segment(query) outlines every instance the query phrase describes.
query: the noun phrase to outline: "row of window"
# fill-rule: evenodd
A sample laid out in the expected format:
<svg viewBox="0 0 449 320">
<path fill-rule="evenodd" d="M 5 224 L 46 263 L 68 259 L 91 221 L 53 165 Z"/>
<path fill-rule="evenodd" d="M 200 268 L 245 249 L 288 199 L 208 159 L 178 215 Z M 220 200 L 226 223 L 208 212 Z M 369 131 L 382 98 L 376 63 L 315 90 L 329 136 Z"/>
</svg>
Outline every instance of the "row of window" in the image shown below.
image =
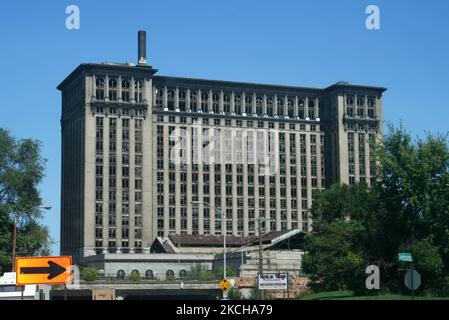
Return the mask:
<svg viewBox="0 0 449 320">
<path fill-rule="evenodd" d="M 105 77 L 101 76 L 97 76 L 95 80 L 95 96 L 96 100 L 103 100 L 107 97 L 109 101 L 116 101 L 120 100 L 124 102 L 130 102 L 132 96 L 135 102 L 143 102 L 143 80 L 135 80 L 133 85 L 131 80 L 131 79 L 122 78 L 120 83 L 119 78 L 109 77 L 106 87 Z M 134 96 L 131 95 L 132 89 L 132 85 L 133 86 Z"/>
<path fill-rule="evenodd" d="M 144 279 L 147 280 L 154 280 L 155 278 L 153 270 L 150 269 L 145 271 L 144 275 Z M 117 279 L 122 280 L 126 279 L 127 276 L 125 271 L 123 270 L 118 270 L 117 273 Z M 175 274 L 173 270 L 169 269 L 170 270 L 167 270 L 165 274 L 166 278 L 171 278 L 175 277 Z M 179 278 L 181 279 L 186 278 L 188 274 L 187 270 L 180 270 L 179 273 Z M 140 277 L 141 276 L 139 271 L 137 270 L 132 270 L 129 275 L 132 276 L 136 277 Z"/>
<path fill-rule="evenodd" d="M 275 129 L 275 122 L 245 120 L 247 121 L 237 120 L 214 118 L 207 118 L 209 117 L 200 118 L 201 122 L 197 117 L 187 117 L 183 116 L 179 117 L 173 116 L 166 117 L 166 120 L 168 117 L 168 123 L 191 124 L 210 126 L 209 125 L 219 126 L 223 125 L 227 127 L 236 126 L 236 127 L 259 128 L 264 128 Z M 304 131 L 308 130 L 314 132 L 320 131 L 320 126 L 315 124 L 311 125 L 291 123 L 287 124 L 282 122 L 279 122 L 277 128 L 281 130 L 287 130 L 285 129 Z M 165 122 L 163 115 L 157 115 L 156 121 L 161 123 Z M 163 131 L 158 132 L 158 134 L 163 134 Z"/>
<path fill-rule="evenodd" d="M 305 119 L 315 119 L 319 117 L 319 113 L 320 103 L 318 98 L 306 99 L 295 97 L 287 97 L 261 96 L 245 95 L 243 100 L 243 94 L 234 94 L 234 109 L 231 111 L 231 95 L 225 92 L 221 101 L 219 92 L 210 92 L 190 91 L 189 97 L 187 97 L 187 91 L 183 89 L 176 91 L 175 89 L 168 88 L 165 92 L 163 88 L 154 88 L 155 95 L 154 104 L 156 108 L 171 110 L 213 113 L 217 114 L 221 112 L 226 114 L 247 115 L 265 115 L 272 117 L 276 115 L 282 117 Z M 266 110 L 263 109 L 266 104 Z M 166 92 L 166 97 L 163 93 Z M 178 95 L 175 98 L 177 91 Z"/>
<path fill-rule="evenodd" d="M 360 107 L 365 106 L 365 101 L 368 108 L 373 108 L 375 105 L 375 99 L 373 98 L 368 98 L 366 99 L 362 97 L 358 97 L 356 100 L 356 105 Z M 346 105 L 349 106 L 354 106 L 355 100 L 356 99 L 352 96 L 347 96 L 346 99 Z"/>
</svg>

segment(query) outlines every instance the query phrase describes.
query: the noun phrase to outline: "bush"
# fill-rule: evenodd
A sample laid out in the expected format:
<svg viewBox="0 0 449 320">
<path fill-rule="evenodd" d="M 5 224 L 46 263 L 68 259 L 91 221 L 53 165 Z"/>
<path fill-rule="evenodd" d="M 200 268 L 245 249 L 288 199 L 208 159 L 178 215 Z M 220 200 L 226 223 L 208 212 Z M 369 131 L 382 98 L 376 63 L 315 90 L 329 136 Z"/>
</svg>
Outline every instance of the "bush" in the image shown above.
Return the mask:
<svg viewBox="0 0 449 320">
<path fill-rule="evenodd" d="M 167 275 L 166 277 L 166 281 L 175 281 L 176 279 L 177 278 L 173 275 Z"/>
<path fill-rule="evenodd" d="M 128 280 L 133 281 L 140 281 L 141 279 L 140 274 L 137 272 L 133 271 L 133 273 L 132 271 L 128 278 Z"/>
<path fill-rule="evenodd" d="M 99 272 L 94 268 L 89 267 L 84 269 L 81 272 L 81 279 L 83 279 L 85 281 L 95 281 L 99 279 Z"/>
<path fill-rule="evenodd" d="M 249 299 L 252 300 L 259 300 L 260 298 L 260 294 L 262 290 L 259 290 L 258 286 L 257 285 L 253 287 L 252 287 L 250 291 L 250 295 Z M 272 297 L 269 293 L 265 291 L 264 294 L 264 300 L 268 300 L 272 299 Z"/>
<path fill-rule="evenodd" d="M 231 266 L 227 266 L 226 269 L 226 276 L 229 277 L 234 277 L 238 276 L 238 273 L 236 269 L 235 269 Z M 217 279 L 222 279 L 223 277 L 223 267 L 220 267 L 214 272 L 216 280 Z"/>
<path fill-rule="evenodd" d="M 228 299 L 231 300 L 242 300 L 243 298 L 242 294 L 239 289 L 235 287 L 231 287 L 231 288 L 228 292 Z"/>
<path fill-rule="evenodd" d="M 192 266 L 187 274 L 185 279 L 188 280 L 192 280 L 209 281 L 214 279 L 214 275 L 212 273 L 207 267 L 206 265 L 202 264 L 196 264 Z"/>
</svg>

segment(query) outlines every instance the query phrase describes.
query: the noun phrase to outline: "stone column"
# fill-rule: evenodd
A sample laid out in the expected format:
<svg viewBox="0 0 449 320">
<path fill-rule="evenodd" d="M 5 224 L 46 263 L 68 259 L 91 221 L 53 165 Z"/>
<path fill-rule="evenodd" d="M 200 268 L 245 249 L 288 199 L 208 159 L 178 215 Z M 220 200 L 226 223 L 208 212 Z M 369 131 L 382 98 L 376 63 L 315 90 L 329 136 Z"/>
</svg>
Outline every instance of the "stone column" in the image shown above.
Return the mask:
<svg viewBox="0 0 449 320">
<path fill-rule="evenodd" d="M 308 97 L 305 97 L 304 102 L 304 116 L 305 120 L 310 120 L 309 116 L 309 112 L 308 108 L 309 101 Z"/>
<path fill-rule="evenodd" d="M 104 90 L 105 90 L 104 93 L 104 97 L 106 102 L 110 101 L 109 100 L 109 77 L 106 73 L 105 77 Z"/>
<path fill-rule="evenodd" d="M 118 95 L 117 99 L 120 103 L 122 100 L 122 79 L 121 75 L 118 76 L 117 91 L 118 89 L 117 95 Z"/>
<path fill-rule="evenodd" d="M 299 97 L 295 96 L 294 101 L 294 119 L 299 119 L 299 107 L 298 98 Z"/>
<path fill-rule="evenodd" d="M 176 87 L 174 93 L 174 108 L 176 112 L 180 112 L 179 105 L 179 89 L 180 88 Z"/>
<path fill-rule="evenodd" d="M 274 118 L 278 118 L 279 117 L 278 112 L 277 95 L 276 93 L 273 98 L 273 114 Z"/>
<path fill-rule="evenodd" d="M 192 110 L 191 111 L 190 96 L 190 90 L 188 87 L 186 90 L 186 102 L 185 100 L 186 106 L 186 110 L 187 112 L 191 112 Z"/>
<path fill-rule="evenodd" d="M 165 85 L 164 87 L 160 89 L 163 90 L 163 107 L 164 111 L 168 111 L 168 99 L 167 88 Z"/>
<path fill-rule="evenodd" d="M 131 77 L 130 90 L 130 101 L 131 103 L 135 103 L 136 102 L 135 99 L 135 81 L 134 77 Z M 152 99 L 151 99 L 152 101 L 154 100 Z"/>
<path fill-rule="evenodd" d="M 97 100 L 96 99 L 96 78 L 95 74 L 92 74 L 92 88 L 91 101 Z"/>
<path fill-rule="evenodd" d="M 263 96 L 262 109 L 263 113 L 263 117 L 267 117 L 268 116 L 267 113 L 267 97 L 265 93 Z"/>
<path fill-rule="evenodd" d="M 241 110 L 242 114 L 240 115 L 245 116 L 247 115 L 246 112 L 246 96 L 245 92 L 242 92 L 241 101 Z"/>
</svg>

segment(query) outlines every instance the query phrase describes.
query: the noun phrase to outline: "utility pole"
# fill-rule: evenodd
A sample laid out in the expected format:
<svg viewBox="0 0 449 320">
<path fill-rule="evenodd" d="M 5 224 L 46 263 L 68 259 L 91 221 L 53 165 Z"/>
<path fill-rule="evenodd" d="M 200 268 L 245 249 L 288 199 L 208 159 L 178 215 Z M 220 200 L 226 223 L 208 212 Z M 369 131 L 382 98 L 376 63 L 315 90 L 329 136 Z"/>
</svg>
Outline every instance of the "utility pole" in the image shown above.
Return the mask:
<svg viewBox="0 0 449 320">
<path fill-rule="evenodd" d="M 12 272 L 15 272 L 15 268 L 16 252 L 16 235 L 17 231 L 16 222 L 16 215 L 14 215 L 13 228 L 13 236 L 12 253 Z"/>
</svg>

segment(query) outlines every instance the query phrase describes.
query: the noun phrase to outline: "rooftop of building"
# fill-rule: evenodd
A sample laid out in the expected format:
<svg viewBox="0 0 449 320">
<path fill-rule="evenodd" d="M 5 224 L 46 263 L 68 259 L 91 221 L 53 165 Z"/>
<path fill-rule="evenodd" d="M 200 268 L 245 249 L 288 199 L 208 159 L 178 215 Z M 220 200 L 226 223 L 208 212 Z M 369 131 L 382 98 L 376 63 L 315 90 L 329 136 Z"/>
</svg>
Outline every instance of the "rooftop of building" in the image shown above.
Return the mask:
<svg viewBox="0 0 449 320">
<path fill-rule="evenodd" d="M 69 74 L 57 87 L 58 90 L 64 90 L 67 85 L 79 75 L 86 71 L 99 73 L 104 72 L 127 72 L 137 74 L 143 77 L 152 77 L 157 82 L 169 84 L 200 85 L 206 85 L 212 87 L 223 88 L 221 87 L 269 90 L 278 90 L 295 92 L 296 91 L 306 91 L 320 93 L 337 89 L 342 89 L 349 88 L 370 90 L 381 93 L 388 89 L 383 87 L 363 85 L 354 85 L 344 81 L 340 81 L 325 88 L 313 87 L 308 87 L 285 85 L 258 83 L 208 79 L 184 77 L 173 76 L 155 75 L 158 70 L 148 65 L 130 63 L 118 63 L 105 62 L 101 63 L 82 63 Z"/>
</svg>

